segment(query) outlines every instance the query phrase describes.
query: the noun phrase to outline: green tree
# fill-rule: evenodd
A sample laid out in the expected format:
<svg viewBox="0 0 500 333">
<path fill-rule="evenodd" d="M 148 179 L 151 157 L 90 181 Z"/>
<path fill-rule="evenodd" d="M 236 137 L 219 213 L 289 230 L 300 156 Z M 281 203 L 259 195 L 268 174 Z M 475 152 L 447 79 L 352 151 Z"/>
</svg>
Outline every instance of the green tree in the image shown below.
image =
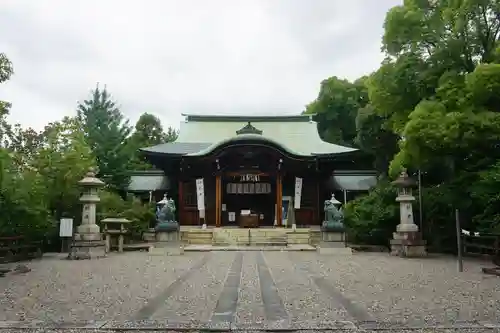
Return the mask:
<svg viewBox="0 0 500 333">
<path fill-rule="evenodd" d="M 92 96 L 88 99 L 78 104 L 78 119 L 81 123 L 83 127 L 85 135 L 85 139 L 97 161 L 98 169 L 98 176 L 107 182 L 110 187 L 116 191 L 120 191 L 128 187 L 130 179 L 128 168 L 130 156 L 127 146 L 131 129 L 120 110 L 105 87 L 102 90 L 97 86 L 92 92 Z"/>
<path fill-rule="evenodd" d="M 21 173 L 12 157 L 14 155 L 4 148 L 0 148 L 0 234 L 5 235 L 17 235 L 21 234 L 29 238 L 34 238 L 41 239 L 53 226 L 53 221 L 49 212 L 46 197 L 46 190 L 43 177 L 38 173 L 32 170 L 26 170 Z"/>
<path fill-rule="evenodd" d="M 335 77 L 331 77 L 321 82 L 320 92 L 317 98 L 306 107 L 305 114 L 317 114 L 316 119 L 318 123 L 318 130 L 322 139 L 329 142 L 351 146 L 355 144 L 356 130 L 355 119 L 359 108 L 365 107 L 368 101 L 368 96 L 363 77 L 353 83 Z"/>
<path fill-rule="evenodd" d="M 16 124 L 13 126 L 8 125 L 6 138 L 4 145 L 7 149 L 13 153 L 13 158 L 15 162 L 19 167 L 21 169 L 30 165 L 30 164 L 38 153 L 39 149 L 41 149 L 44 143 L 44 132 L 39 132 L 31 128 L 24 129 L 20 124 Z"/>
<path fill-rule="evenodd" d="M 372 155 L 374 159 L 374 167 L 379 175 L 386 175 L 388 170 L 389 164 L 398 150 L 398 144 L 399 136 L 386 127 L 387 119 L 377 114 L 373 107 L 369 104 L 363 108 L 359 108 L 356 120 L 356 136 L 355 141 L 362 150 Z"/>
<path fill-rule="evenodd" d="M 39 150 L 36 158 L 32 164 L 34 169 L 42 176 L 46 192 L 45 197 L 52 215 L 57 220 L 64 216 L 79 216 L 80 209 L 78 200 L 81 192 L 78 182 L 84 177 L 91 167 L 95 167 L 96 163 L 91 151 L 85 140 L 85 135 L 78 120 L 74 118 L 65 117 L 62 121 L 49 124 L 45 130 L 45 142 L 43 147 Z"/>
<path fill-rule="evenodd" d="M 178 134 L 176 130 L 170 127 L 165 132 L 159 118 L 149 113 L 143 113 L 138 120 L 135 126 L 135 129 L 129 141 L 130 156 L 133 156 L 130 162 L 130 170 L 145 170 L 153 168 L 140 154 L 139 149 L 142 148 L 175 141 L 177 138 Z"/>
<path fill-rule="evenodd" d="M 0 147 L 4 144 L 4 140 L 6 140 L 6 135 L 9 129 L 8 122 L 7 124 L 6 118 L 9 112 L 10 103 L 0 100 Z M 10 61 L 4 53 L 0 53 L 0 84 L 6 81 L 10 78 L 13 73 L 13 67 Z"/>
</svg>

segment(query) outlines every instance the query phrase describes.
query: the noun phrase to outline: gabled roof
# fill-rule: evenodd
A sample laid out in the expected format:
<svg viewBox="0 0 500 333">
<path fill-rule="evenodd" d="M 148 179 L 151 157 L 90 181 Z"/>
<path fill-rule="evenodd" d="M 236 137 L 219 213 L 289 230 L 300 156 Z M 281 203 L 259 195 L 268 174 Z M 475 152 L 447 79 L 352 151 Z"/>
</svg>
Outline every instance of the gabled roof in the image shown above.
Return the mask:
<svg viewBox="0 0 500 333">
<path fill-rule="evenodd" d="M 281 116 L 248 116 L 210 115 L 186 115 L 186 120 L 181 123 L 178 139 L 174 142 L 141 149 L 144 152 L 175 155 L 200 156 L 228 142 L 254 139 L 258 141 L 266 141 L 279 146 L 292 155 L 302 156 L 333 155 L 356 151 L 358 149 L 327 143 L 318 136 L 317 123 L 313 121 L 311 115 Z"/>
</svg>

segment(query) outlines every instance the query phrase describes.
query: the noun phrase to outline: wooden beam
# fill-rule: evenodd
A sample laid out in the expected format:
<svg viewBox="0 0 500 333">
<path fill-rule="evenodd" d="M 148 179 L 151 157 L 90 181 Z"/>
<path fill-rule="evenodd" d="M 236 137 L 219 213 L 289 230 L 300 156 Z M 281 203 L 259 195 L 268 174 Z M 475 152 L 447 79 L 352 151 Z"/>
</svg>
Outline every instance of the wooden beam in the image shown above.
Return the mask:
<svg viewBox="0 0 500 333">
<path fill-rule="evenodd" d="M 215 220 L 216 227 L 220 227 L 221 223 L 221 208 L 222 208 L 221 204 L 222 192 L 221 179 L 221 175 L 219 174 L 217 175 L 216 176 L 216 213 L 215 211 L 216 222 Z"/>
<path fill-rule="evenodd" d="M 276 208 L 277 206 L 276 212 L 277 226 L 282 226 L 282 177 L 281 173 L 277 173 L 276 184 L 276 201 L 277 199 Z"/>
</svg>

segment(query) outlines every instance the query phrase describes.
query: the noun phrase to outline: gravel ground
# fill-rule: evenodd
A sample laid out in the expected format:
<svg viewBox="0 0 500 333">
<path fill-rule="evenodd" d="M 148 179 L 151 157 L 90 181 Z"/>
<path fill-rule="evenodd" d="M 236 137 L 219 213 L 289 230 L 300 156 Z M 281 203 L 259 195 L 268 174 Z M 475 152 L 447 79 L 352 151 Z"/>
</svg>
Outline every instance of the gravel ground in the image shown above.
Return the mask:
<svg viewBox="0 0 500 333">
<path fill-rule="evenodd" d="M 154 320 L 162 320 L 167 319 L 178 322 L 183 322 L 192 320 L 196 320 L 204 322 L 209 321 L 215 308 L 226 278 L 228 271 L 235 257 L 235 253 L 227 252 L 221 252 L 213 256 L 205 266 L 186 280 L 167 298 L 163 301 L 163 305 L 150 317 Z"/>
<path fill-rule="evenodd" d="M 448 322 L 456 320 L 479 320 L 500 322 L 500 281 L 499 277 L 484 275 L 480 269 L 487 263 L 475 261 L 466 261 L 464 273 L 458 273 L 456 261 L 452 258 L 405 259 L 382 254 L 355 254 L 350 261 L 340 256 L 319 256 L 315 254 L 298 253 L 293 256 L 298 266 L 307 269 L 317 276 L 323 276 L 337 290 L 352 301 L 362 305 L 379 321 L 386 320 L 411 323 L 434 322 Z"/>
<path fill-rule="evenodd" d="M 466 329 L 433 329 L 399 330 L 396 331 L 392 330 L 362 330 L 355 329 L 351 330 L 335 330 L 331 331 L 327 330 L 316 331 L 317 332 L 326 333 L 396 333 L 500 333 L 500 329 L 472 329 L 474 330 Z M 71 329 L 52 329 L 48 330 L 44 329 L 33 329 L 18 331 L 20 330 L 4 330 L 0 329 L 0 333 L 20 333 L 18 332 L 27 333 L 109 333 L 115 331 L 103 330 L 93 330 Z M 157 333 L 157 330 L 133 330 L 134 333 Z M 306 330 L 302 331 L 298 330 L 293 333 L 311 333 L 315 331 L 311 330 Z M 233 330 L 230 332 L 239 333 L 248 333 L 248 331 L 241 331 Z M 267 331 L 263 331 L 253 330 L 252 333 L 269 332 Z M 160 332 L 170 333 L 181 331 L 162 331 Z M 188 332 L 202 332 L 194 330 Z"/>
<path fill-rule="evenodd" d="M 245 253 L 243 260 L 243 267 L 241 276 L 237 310 L 235 318 L 237 323 L 262 322 L 265 318 L 264 309 L 262 305 L 262 298 L 260 290 L 261 287 L 257 268 L 256 253 L 251 253 Z M 260 306 L 256 306 L 257 303 Z"/>
<path fill-rule="evenodd" d="M 456 274 L 456 263 L 451 259 L 406 259 L 391 257 L 385 254 L 356 254 L 352 256 L 321 256 L 313 252 L 252 252 L 187 253 L 182 256 L 150 256 L 146 253 L 134 252 L 91 261 L 69 261 L 52 258 L 28 263 L 32 271 L 23 275 L 8 275 L 0 280 L 0 321 L 71 321 L 96 320 L 125 322 L 141 319 L 170 320 L 175 322 L 200 321 L 230 321 L 243 330 L 248 323 L 271 322 L 278 325 L 281 320 L 308 325 L 324 321 L 340 320 L 358 322 L 367 320 L 396 322 L 421 326 L 426 323 L 475 320 L 500 323 L 500 279 L 479 272 L 484 263 L 467 261 L 464 273 Z M 477 329 L 462 328 L 459 332 L 482 332 Z M 421 332 L 447 332 L 442 329 Z M 366 333 L 372 329 L 367 322 Z"/>
<path fill-rule="evenodd" d="M 121 255 L 112 255 L 107 258 L 95 260 L 72 261 L 53 258 L 29 262 L 27 265 L 33 270 L 25 275 L 9 275 L 0 279 L 0 320 L 44 320 L 60 321 L 128 319 L 150 299 L 160 292 L 191 267 L 201 256 L 191 255 L 164 257 L 150 256 L 143 252 L 134 252 Z"/>
<path fill-rule="evenodd" d="M 278 291 L 284 302 L 285 307 L 290 316 L 291 320 L 297 322 L 303 321 L 342 320 L 351 320 L 348 316 L 346 310 L 339 304 L 335 302 L 317 288 L 306 273 L 300 273 L 295 270 L 291 260 L 294 260 L 294 254 L 288 255 L 281 252 L 266 252 L 264 256 L 271 273 L 275 281 Z"/>
</svg>

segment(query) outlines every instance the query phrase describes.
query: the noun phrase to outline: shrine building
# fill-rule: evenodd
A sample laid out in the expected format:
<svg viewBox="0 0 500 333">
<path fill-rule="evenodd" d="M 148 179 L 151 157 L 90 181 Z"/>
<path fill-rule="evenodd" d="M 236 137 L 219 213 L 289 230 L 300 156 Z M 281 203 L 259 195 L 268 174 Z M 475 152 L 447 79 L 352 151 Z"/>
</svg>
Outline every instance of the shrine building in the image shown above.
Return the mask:
<svg viewBox="0 0 500 333">
<path fill-rule="evenodd" d="M 312 115 L 280 116 L 253 116 L 199 115 L 187 114 L 180 126 L 178 139 L 173 142 L 140 149 L 146 159 L 160 171 L 138 173 L 132 176 L 130 191 L 148 191 L 151 199 L 160 200 L 159 193 L 164 190 L 175 200 L 180 226 L 199 225 L 205 222 L 208 227 L 233 226 L 287 226 L 288 204 L 297 204 L 295 211 L 296 225 L 302 227 L 320 225 L 323 219 L 324 200 L 329 199 L 334 192 L 337 199 L 344 203 L 357 194 L 366 191 L 377 183 L 372 167 L 372 158 L 358 149 L 327 143 L 320 138 L 317 127 Z M 197 197 L 197 182 L 203 184 L 203 195 L 201 199 Z M 255 218 L 251 221 L 246 217 L 249 213 Z M 201 218 L 199 205 L 203 200 Z"/>
</svg>

